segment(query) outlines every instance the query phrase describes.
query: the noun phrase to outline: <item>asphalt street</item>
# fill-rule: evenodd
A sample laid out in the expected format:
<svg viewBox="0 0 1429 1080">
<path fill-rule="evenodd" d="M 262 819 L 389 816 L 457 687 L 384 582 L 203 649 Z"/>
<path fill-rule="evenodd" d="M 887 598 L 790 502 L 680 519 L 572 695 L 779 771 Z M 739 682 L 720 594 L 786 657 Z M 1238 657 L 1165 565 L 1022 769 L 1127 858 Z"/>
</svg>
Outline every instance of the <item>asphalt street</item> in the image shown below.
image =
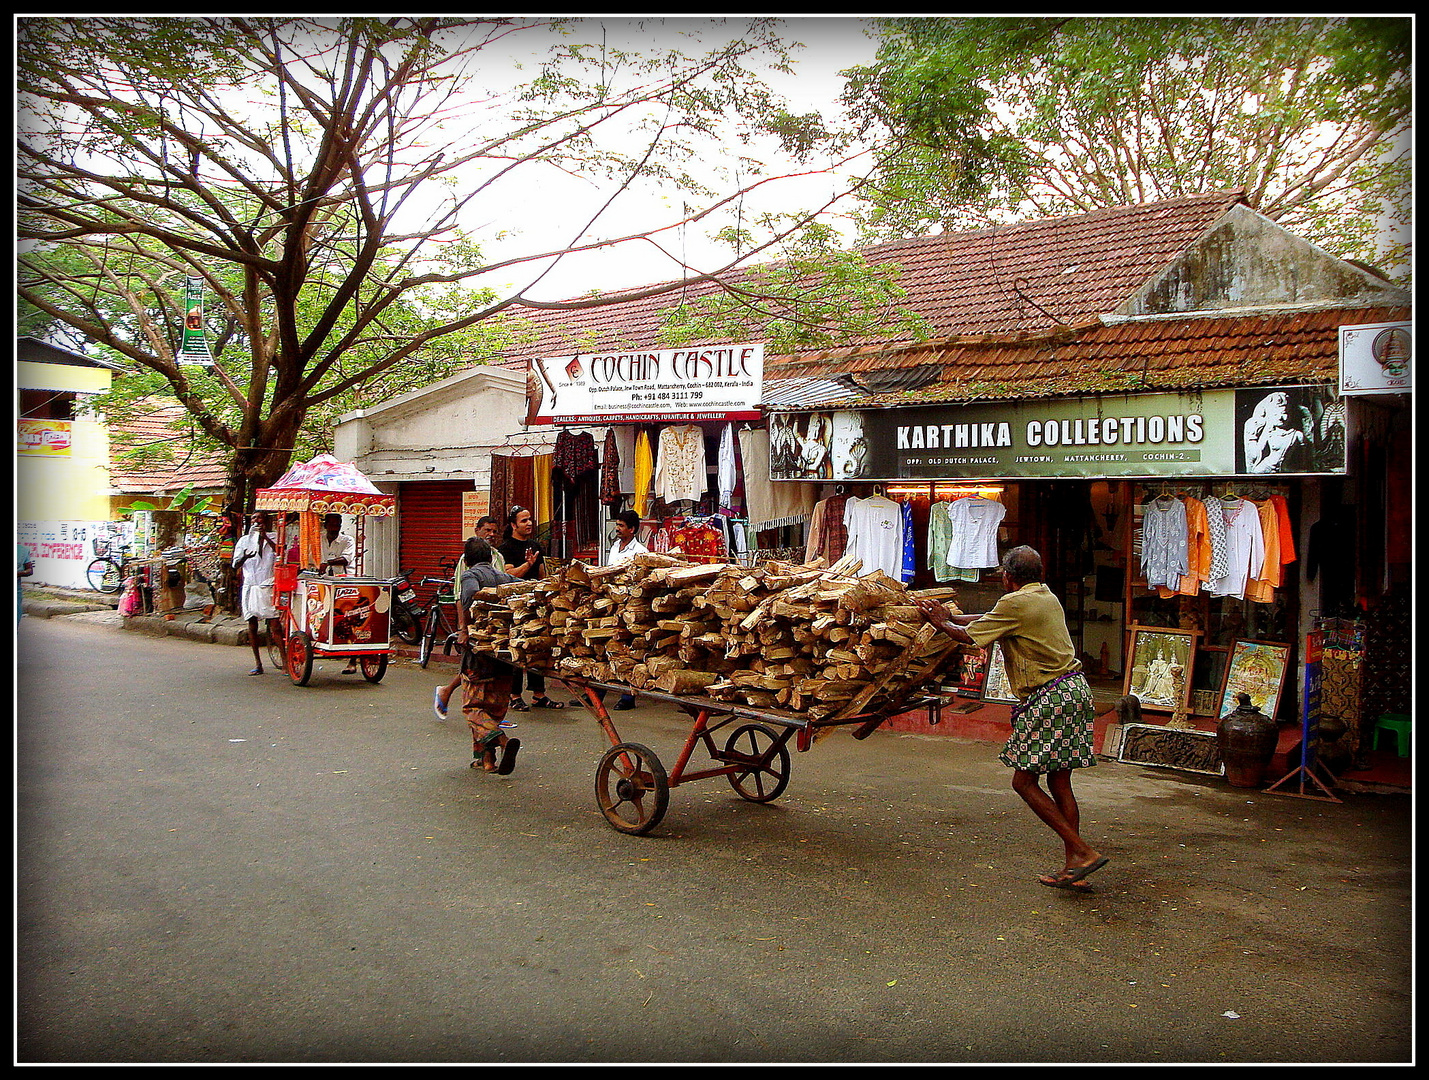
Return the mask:
<svg viewBox="0 0 1429 1080">
<path fill-rule="evenodd" d="M 1085 835 L 1112 859 L 1087 896 L 1044 888 L 1035 876 L 1060 865 L 1060 845 L 1012 793 L 994 745 L 880 732 L 860 743 L 841 730 L 794 759 L 789 790 L 769 805 L 744 801 L 722 777 L 674 787 L 664 823 L 644 838 L 615 832 L 595 807 L 595 766 L 607 742 L 583 711 L 514 713 L 524 747 L 509 778 L 470 770 L 470 740 L 457 711 L 442 725 L 430 713 L 432 687 L 449 673 L 396 664 L 379 686 L 338 674 L 341 661 L 321 661 L 308 688 L 275 674 L 249 678 L 250 651 L 109 629 L 78 618 L 24 619 L 17 643 L 17 1061 L 21 1063 L 1073 1063 L 1406 1063 L 1411 1061 L 1411 798 L 1354 794 L 1336 804 L 1236 789 L 1216 778 L 1106 761 L 1077 775 Z M 690 725 L 678 711 L 648 704 L 616 716 L 624 738 L 649 745 L 671 769 Z"/>
</svg>

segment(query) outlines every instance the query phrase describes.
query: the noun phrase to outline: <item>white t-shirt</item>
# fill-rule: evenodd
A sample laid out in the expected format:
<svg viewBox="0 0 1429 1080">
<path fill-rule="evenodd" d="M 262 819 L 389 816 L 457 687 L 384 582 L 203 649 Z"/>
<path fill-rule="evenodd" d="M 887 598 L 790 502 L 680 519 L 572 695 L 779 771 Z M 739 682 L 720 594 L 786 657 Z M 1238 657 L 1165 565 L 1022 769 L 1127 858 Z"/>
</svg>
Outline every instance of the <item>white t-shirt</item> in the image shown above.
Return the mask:
<svg viewBox="0 0 1429 1080">
<path fill-rule="evenodd" d="M 607 565 L 612 566 L 621 565 L 627 562 L 636 555 L 649 553 L 649 549 L 633 536 L 626 547 L 621 547 L 619 539 L 613 541 L 608 553 Z"/>
<path fill-rule="evenodd" d="M 999 501 L 978 497 L 954 499 L 948 508 L 950 542 L 945 561 L 950 568 L 979 569 L 999 566 L 998 545 L 998 530 L 1006 512 L 1005 506 Z"/>
<path fill-rule="evenodd" d="M 901 581 L 904 551 L 902 514 L 899 504 L 880 495 L 867 498 L 850 497 L 845 505 L 844 522 L 848 532 L 848 542 L 844 553 L 863 561 L 861 573 L 866 574 L 878 570 Z"/>
</svg>

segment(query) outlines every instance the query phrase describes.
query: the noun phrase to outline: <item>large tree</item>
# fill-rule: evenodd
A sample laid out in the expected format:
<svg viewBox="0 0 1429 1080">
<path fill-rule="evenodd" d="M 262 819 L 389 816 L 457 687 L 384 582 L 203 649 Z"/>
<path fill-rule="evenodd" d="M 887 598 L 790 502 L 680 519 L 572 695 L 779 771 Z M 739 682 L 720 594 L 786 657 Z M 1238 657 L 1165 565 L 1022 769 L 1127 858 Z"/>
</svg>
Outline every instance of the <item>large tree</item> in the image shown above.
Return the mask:
<svg viewBox="0 0 1429 1080">
<path fill-rule="evenodd" d="M 881 174 L 867 219 L 874 235 L 917 235 L 936 227 L 967 228 L 1032 216 L 1050 216 L 1232 188 L 1243 189 L 1251 207 L 1343 256 L 1376 259 L 1376 230 L 1383 214 L 1408 222 L 1410 193 L 1411 24 L 1408 18 L 902 18 L 877 21 L 881 45 L 875 64 L 850 70 L 846 98 L 871 138 L 899 137 L 903 145 Z M 1378 258 L 1402 263 L 1405 253 L 1379 251 Z M 977 196 L 983 182 L 992 194 Z"/>
<path fill-rule="evenodd" d="M 781 154 L 803 162 L 839 147 L 814 116 L 791 116 L 761 74 L 788 66 L 787 53 L 771 23 L 678 25 L 682 48 L 622 49 L 593 21 L 439 18 L 20 19 L 18 181 L 21 296 L 33 318 L 48 318 L 118 354 L 136 369 L 121 398 L 163 390 L 183 403 L 196 429 L 232 453 L 226 509 L 240 511 L 286 468 L 309 419 L 497 355 L 513 333 L 511 313 L 524 307 L 610 304 L 648 293 L 604 293 L 563 304 L 540 301 L 534 288 L 555 259 L 620 243 L 662 244 L 677 258 L 680 230 L 708 224 L 774 177 L 760 162 Z M 483 254 L 491 224 L 515 207 L 569 224 L 562 241 L 490 259 Z M 185 363 L 179 349 L 186 277 L 201 277 L 210 300 L 204 323 L 215 355 L 211 367 Z M 807 228 L 817 212 L 787 218 L 741 245 L 737 257 L 689 276 L 714 277 Z M 599 194 L 589 214 L 542 195 L 551 179 L 573 176 Z M 641 223 L 613 234 L 604 215 L 620 201 L 641 206 Z M 732 181 L 719 174 L 720 151 L 732 148 Z"/>
</svg>

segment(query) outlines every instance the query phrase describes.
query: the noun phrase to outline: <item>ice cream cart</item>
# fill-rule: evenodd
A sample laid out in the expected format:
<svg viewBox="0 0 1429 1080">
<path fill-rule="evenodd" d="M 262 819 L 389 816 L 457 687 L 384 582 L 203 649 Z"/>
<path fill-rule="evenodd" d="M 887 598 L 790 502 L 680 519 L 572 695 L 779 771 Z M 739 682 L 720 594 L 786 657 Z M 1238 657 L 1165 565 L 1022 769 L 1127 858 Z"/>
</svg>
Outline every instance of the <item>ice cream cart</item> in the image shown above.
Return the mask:
<svg viewBox="0 0 1429 1080">
<path fill-rule="evenodd" d="M 316 659 L 333 658 L 357 662 L 366 681 L 379 683 L 385 674 L 391 650 L 390 627 L 394 580 L 366 577 L 362 572 L 363 535 L 365 519 L 395 514 L 396 497 L 381 492 L 352 465 L 321 454 L 309 462 L 293 467 L 271 487 L 257 491 L 254 508 L 270 512 L 277 526 L 278 554 L 274 583 L 274 602 L 279 612 L 281 641 L 270 642 L 270 660 L 285 669 L 295 686 L 309 683 Z M 321 563 L 322 519 L 332 513 L 354 516 L 356 524 L 356 574 L 329 577 L 314 570 Z"/>
</svg>

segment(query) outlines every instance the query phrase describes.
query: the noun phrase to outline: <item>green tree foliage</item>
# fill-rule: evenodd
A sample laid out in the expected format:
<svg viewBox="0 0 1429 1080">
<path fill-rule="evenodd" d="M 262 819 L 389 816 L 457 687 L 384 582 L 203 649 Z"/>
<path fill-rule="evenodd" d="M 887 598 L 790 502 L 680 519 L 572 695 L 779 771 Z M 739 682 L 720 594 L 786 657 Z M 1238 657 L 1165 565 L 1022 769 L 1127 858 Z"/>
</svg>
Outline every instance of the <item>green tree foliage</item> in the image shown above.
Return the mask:
<svg viewBox="0 0 1429 1080">
<path fill-rule="evenodd" d="M 873 236 L 913 236 L 937 227 L 960 229 L 1031 216 L 1049 216 L 1228 189 L 1242 189 L 1251 207 L 1339 255 L 1374 260 L 1376 221 L 1386 211 L 1408 222 L 1410 157 L 1407 142 L 1395 144 L 1411 123 L 1410 22 L 1407 18 L 1077 18 L 901 18 L 878 21 L 881 44 L 875 64 L 849 71 L 845 99 L 868 137 L 892 138 L 903 148 L 882 171 L 864 218 Z"/>
<path fill-rule="evenodd" d="M 760 72 L 787 68 L 788 58 L 771 24 L 705 25 L 706 42 L 680 28 L 679 45 L 630 51 L 604 41 L 600 23 L 497 18 L 26 18 L 19 21 L 18 215 L 21 244 L 19 291 L 32 326 L 51 320 L 122 358 L 134 368 L 103 405 L 117 413 L 162 392 L 182 403 L 195 432 L 232 453 L 226 510 L 242 510 L 287 467 L 294 453 L 322 447 L 321 430 L 341 411 L 390 396 L 495 356 L 512 343 L 523 308 L 605 305 L 660 289 L 553 303 L 534 298 L 543 272 L 568 253 L 626 243 L 662 244 L 682 228 L 708 224 L 771 174 L 759 164 L 777 150 L 803 157 L 838 146 L 813 117 L 792 116 L 770 92 Z M 488 259 L 492 221 L 513 204 L 571 224 L 566 243 Z M 178 356 L 186 276 L 201 276 L 209 296 L 204 321 L 216 362 L 197 367 Z M 677 193 L 681 211 L 658 221 L 654 205 L 634 232 L 614 232 L 603 213 L 618 201 L 643 199 L 656 183 Z M 540 199 L 541 183 L 552 177 L 576 177 L 601 196 L 586 216 Z M 804 218 L 757 237 L 705 279 L 754 257 L 807 224 Z M 739 182 L 720 175 L 711 147 L 737 150 Z"/>
</svg>

